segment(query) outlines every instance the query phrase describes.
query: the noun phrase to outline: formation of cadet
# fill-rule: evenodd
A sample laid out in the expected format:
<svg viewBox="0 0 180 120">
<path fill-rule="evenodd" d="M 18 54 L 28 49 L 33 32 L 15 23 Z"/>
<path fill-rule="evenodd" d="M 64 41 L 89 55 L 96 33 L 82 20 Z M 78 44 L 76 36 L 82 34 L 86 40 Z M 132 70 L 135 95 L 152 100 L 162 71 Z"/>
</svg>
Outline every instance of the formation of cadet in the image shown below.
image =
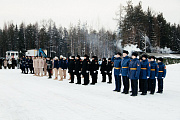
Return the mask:
<svg viewBox="0 0 180 120">
<path fill-rule="evenodd" d="M 22 73 L 27 74 L 29 73 L 29 69 L 31 74 L 34 74 L 33 63 L 32 57 L 27 57 L 23 56 L 20 61 L 20 68 L 22 71 Z"/>
<path fill-rule="evenodd" d="M 95 85 L 93 84 L 97 83 L 97 72 L 98 66 L 97 68 L 98 63 L 96 58 L 94 55 L 92 58 L 92 62 L 90 62 L 89 57 L 88 55 L 84 55 L 84 59 L 82 61 L 79 55 L 77 55 L 75 60 L 75 56 L 71 56 L 71 58 L 68 65 L 69 71 L 71 78 L 71 79 L 70 83 L 74 83 L 74 75 L 78 76 L 77 77 L 77 83 L 75 84 L 81 84 L 81 74 L 84 78 L 84 84 L 81 85 L 88 85 L 90 81 L 89 79 L 89 75 L 93 76 L 92 77 L 92 81 L 91 85 Z"/>
<path fill-rule="evenodd" d="M 129 78 L 131 82 L 131 88 L 132 92 L 131 96 L 137 96 L 138 94 L 138 79 L 139 81 L 139 92 L 142 92 L 141 95 L 147 95 L 147 91 L 150 91 L 150 95 L 151 93 L 153 96 L 154 92 L 155 94 L 156 80 L 158 80 L 158 89 L 157 93 L 163 93 L 163 79 L 165 78 L 166 74 L 166 67 L 163 63 L 163 58 L 158 58 L 158 63 L 155 62 L 155 59 L 157 59 L 153 56 L 148 57 L 147 55 L 142 55 L 141 59 L 140 61 L 137 57 L 138 55 L 136 52 L 132 53 L 132 58 L 131 60 L 128 56 L 128 51 L 124 50 L 123 53 L 123 59 L 121 59 L 121 53 L 116 53 L 118 54 L 112 57 L 112 61 L 114 62 L 114 69 L 115 85 L 115 89 L 114 91 L 120 92 L 121 90 L 121 77 L 122 75 L 122 79 L 124 88 L 122 93 L 127 94 L 129 93 Z"/>
<path fill-rule="evenodd" d="M 63 79 L 66 79 L 66 71 L 68 68 L 68 73 L 70 74 L 69 83 L 74 83 L 75 75 L 77 79 L 77 84 L 82 84 L 81 77 L 85 78 L 82 85 L 94 85 L 97 83 L 99 66 L 102 77 L 102 82 L 106 82 L 106 77 L 107 75 L 109 80 L 107 83 L 112 84 L 112 71 L 114 67 L 115 88 L 113 91 L 117 92 L 121 92 L 121 78 L 124 87 L 122 93 L 125 94 L 129 94 L 129 88 L 131 83 L 131 92 L 132 92 L 131 96 L 138 96 L 138 82 L 139 84 L 139 92 L 142 92 L 141 95 L 147 95 L 148 90 L 152 96 L 155 92 L 156 84 L 156 79 L 158 82 L 158 89 L 157 93 L 163 93 L 163 80 L 166 75 L 166 67 L 163 63 L 163 58 L 158 58 L 156 64 L 156 58 L 153 56 L 148 57 L 146 54 L 142 55 L 140 59 L 137 58 L 138 54 L 133 51 L 131 59 L 128 55 L 128 51 L 123 50 L 123 54 L 119 53 L 119 52 L 107 61 L 106 58 L 102 58 L 102 62 L 100 66 L 97 56 L 92 56 L 91 61 L 88 55 L 84 55 L 83 61 L 79 55 L 75 56 L 71 56 L 68 60 L 61 55 L 59 59 L 56 56 L 54 59 L 49 57 L 48 58 L 36 57 L 32 60 L 32 57 L 24 57 L 20 60 L 22 73 L 28 74 L 28 68 L 34 76 L 46 76 L 48 71 L 49 78 L 52 78 L 53 72 L 54 70 L 54 76 L 55 76 L 54 80 L 58 80 L 58 74 L 60 77 L 59 81 L 63 81 Z M 90 84 L 90 76 L 92 77 L 92 82 Z"/>
</svg>

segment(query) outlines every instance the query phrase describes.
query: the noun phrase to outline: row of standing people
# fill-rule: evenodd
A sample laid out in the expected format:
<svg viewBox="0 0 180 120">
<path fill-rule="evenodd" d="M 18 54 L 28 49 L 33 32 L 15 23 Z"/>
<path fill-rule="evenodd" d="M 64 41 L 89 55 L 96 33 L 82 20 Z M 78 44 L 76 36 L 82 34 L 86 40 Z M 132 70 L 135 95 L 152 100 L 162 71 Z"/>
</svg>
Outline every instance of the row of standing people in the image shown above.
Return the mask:
<svg viewBox="0 0 180 120">
<path fill-rule="evenodd" d="M 108 83 L 112 83 L 112 70 L 114 66 L 114 71 L 115 83 L 116 87 L 114 91 L 120 92 L 121 90 L 121 77 L 122 75 L 122 80 L 124 87 L 124 89 L 122 93 L 128 94 L 129 92 L 129 84 L 130 86 L 129 78 L 131 82 L 132 96 L 137 96 L 138 86 L 138 79 L 139 81 L 139 91 L 143 92 L 142 93 L 141 95 L 146 95 L 148 90 L 149 90 L 151 94 L 154 94 L 155 90 L 156 83 L 156 79 L 158 79 L 158 93 L 162 93 L 163 91 L 163 79 L 165 78 L 166 72 L 166 66 L 162 63 L 164 59 L 160 58 L 158 60 L 158 65 L 155 61 L 155 57 L 153 56 L 149 57 L 149 62 L 147 59 L 147 55 L 143 55 L 141 60 L 140 62 L 137 58 L 138 53 L 134 53 L 132 54 L 132 58 L 131 60 L 128 56 L 128 51 L 123 50 L 123 59 L 121 59 L 121 53 L 118 53 L 110 59 L 110 57 L 106 62 L 106 58 L 103 58 L 100 71 L 101 71 L 102 77 L 102 82 L 106 82 L 106 75 L 108 75 L 109 81 Z M 92 81 L 91 85 L 93 85 L 97 83 L 98 73 L 99 67 L 98 60 L 97 56 L 93 56 L 91 61 L 89 60 L 89 56 L 85 55 L 83 60 L 82 61 L 79 55 L 75 56 L 71 56 L 70 60 L 66 60 L 66 58 L 62 56 L 61 55 L 59 60 L 58 57 L 55 57 L 54 60 L 51 58 L 44 59 L 41 57 L 35 57 L 32 63 L 31 58 L 22 58 L 23 62 L 22 63 L 25 69 L 27 66 L 31 69 L 30 65 L 31 66 L 33 66 L 34 71 L 36 76 L 43 76 L 43 71 L 44 69 L 44 74 L 45 76 L 48 70 L 49 78 L 53 78 L 50 76 L 53 74 L 53 70 L 54 70 L 55 76 L 55 80 L 59 79 L 58 78 L 58 73 L 59 71 L 60 78 L 59 80 L 61 81 L 66 78 L 66 72 L 67 68 L 70 75 L 70 83 L 74 83 L 74 77 L 76 74 L 77 78 L 77 83 L 75 84 L 81 84 L 81 74 L 84 78 L 84 84 L 82 85 L 88 85 L 90 81 L 89 79 L 89 75 L 91 75 L 92 79 Z M 27 65 L 25 65 L 29 63 L 26 61 L 31 61 L 32 64 Z"/>
<path fill-rule="evenodd" d="M 98 60 L 96 56 L 94 56 L 92 57 L 92 61 L 89 60 L 89 56 L 87 55 L 85 55 L 83 60 L 81 60 L 81 58 L 78 54 L 75 58 L 75 56 L 71 56 L 69 60 L 68 60 L 66 65 L 62 60 L 61 62 L 61 56 L 59 60 L 58 59 L 56 56 L 54 62 L 55 79 L 55 80 L 59 78 L 56 77 L 58 76 L 57 71 L 59 71 L 59 75 L 60 73 L 61 75 L 60 71 L 66 69 L 64 70 L 68 69 L 68 73 L 70 74 L 70 80 L 72 80 L 68 83 L 74 83 L 74 78 L 75 78 L 74 76 L 78 77 L 77 78 L 77 83 L 75 84 L 80 84 L 82 83 L 81 78 L 81 74 L 84 78 L 84 83 L 81 85 L 88 85 L 90 81 L 89 79 L 89 75 L 93 76 L 92 77 L 92 81 L 91 85 L 95 85 L 97 82 L 98 68 L 99 70 Z M 60 80 L 61 82 L 62 78 L 60 74 Z M 65 70 L 64 72 L 66 72 Z"/>
<path fill-rule="evenodd" d="M 81 79 L 83 76 L 84 80 L 82 85 L 88 85 L 90 82 L 90 85 L 95 85 L 97 82 L 98 77 L 99 65 L 97 56 L 92 56 L 92 58 L 91 62 L 88 55 L 84 55 L 83 61 L 79 55 L 75 56 L 71 56 L 69 60 L 66 65 L 64 60 L 64 63 L 61 59 L 61 56 L 59 60 L 58 59 L 56 56 L 54 62 L 55 80 L 59 79 L 58 78 L 58 72 L 59 70 L 60 78 L 60 82 L 62 79 L 61 74 L 61 70 L 65 70 L 68 68 L 68 72 L 70 75 L 70 80 L 72 80 L 68 83 L 74 83 L 75 80 L 74 79 L 76 75 L 77 79 L 77 83 L 75 84 L 80 84 L 82 83 Z M 112 83 L 112 72 L 113 64 L 110 59 L 109 61 L 108 59 L 108 64 L 107 69 L 105 65 L 104 67 L 104 61 L 103 63 L 100 70 L 103 77 L 104 79 L 104 74 L 106 71 L 104 70 L 107 70 L 109 78 L 109 82 L 107 83 Z M 91 76 L 92 80 L 91 84 L 89 76 Z M 104 80 L 103 78 L 102 82 L 106 82 L 105 78 Z M 65 72 L 67 71 L 63 71 Z"/>
<path fill-rule="evenodd" d="M 32 59 L 32 57 L 24 57 L 24 55 L 21 59 L 21 62 L 20 62 L 22 73 L 28 74 L 30 69 L 30 73 L 33 74 L 35 75 L 33 76 L 40 76 L 40 77 L 44 76 L 49 75 L 49 78 L 52 78 L 53 72 L 54 69 L 55 77 L 55 81 L 58 77 L 58 70 L 60 75 L 60 80 L 66 79 L 66 71 L 68 62 L 67 62 L 66 58 L 61 56 L 59 60 L 55 57 L 54 61 L 53 59 L 48 57 L 49 58 L 44 58 L 40 56 L 37 56 Z M 59 66 L 56 66 L 56 59 L 58 63 L 57 65 Z M 61 65 L 59 64 L 60 62 L 61 64 Z"/>
<path fill-rule="evenodd" d="M 22 72 L 22 73 L 27 74 L 29 73 L 29 69 L 31 74 L 34 74 L 33 61 L 32 57 L 27 57 L 23 56 L 20 60 L 20 68 Z"/>
<path fill-rule="evenodd" d="M 14 59 L 16 58 L 12 58 L 8 60 L 9 59 L 6 59 L 2 60 L 4 59 L 0 59 L 0 68 L 1 70 L 3 65 L 4 69 L 9 68 L 7 69 L 12 69 L 10 68 L 15 69 L 15 66 L 17 66 L 17 60 Z"/>
<path fill-rule="evenodd" d="M 98 60 L 97 56 L 93 56 L 92 59 L 92 61 L 89 60 L 89 56 L 87 55 L 85 55 L 83 60 L 81 60 L 81 58 L 78 54 L 75 58 L 75 56 L 71 56 L 69 60 L 65 59 L 67 58 L 61 55 L 59 60 L 58 57 L 53 58 L 55 59 L 50 58 L 34 57 L 34 59 L 31 58 L 33 57 L 22 57 L 20 63 L 22 73 L 28 74 L 30 69 L 30 73 L 33 74 L 35 75 L 33 76 L 46 76 L 48 71 L 49 78 L 52 78 L 53 72 L 54 72 L 55 79 L 53 80 L 58 80 L 58 74 L 60 77 L 59 81 L 61 81 L 64 79 L 66 79 L 66 73 L 67 69 L 70 77 L 69 80 L 71 80 L 70 83 L 74 83 L 74 77 L 76 74 L 77 78 L 77 84 L 81 84 L 81 79 L 83 76 L 84 78 L 84 84 L 82 85 L 88 85 L 90 81 L 89 79 L 89 75 L 91 75 L 92 79 L 92 81 L 91 85 L 95 85 L 97 82 L 99 66 Z M 112 72 L 113 64 L 110 59 L 109 61 L 108 59 L 108 70 L 105 65 L 104 67 L 104 61 L 103 63 L 100 70 L 102 75 L 103 75 L 103 79 L 102 82 L 106 82 L 106 80 L 104 78 L 104 74 L 106 71 L 104 70 L 107 70 L 109 78 L 109 82 L 107 83 L 112 83 Z"/>
<path fill-rule="evenodd" d="M 150 56 L 148 62 L 148 56 L 146 55 L 142 55 L 142 60 L 137 59 L 138 54 L 136 52 L 132 53 L 132 59 L 130 59 L 128 55 L 128 51 L 124 50 L 123 53 L 123 59 L 121 59 L 121 53 L 116 53 L 118 54 L 112 57 L 112 61 L 114 62 L 114 70 L 115 84 L 116 86 L 114 91 L 121 92 L 121 75 L 124 88 L 122 92 L 122 93 L 127 94 L 129 93 L 129 89 L 130 83 L 129 81 L 131 81 L 131 88 L 132 92 L 131 96 L 137 96 L 138 92 L 138 79 L 139 81 L 139 91 L 142 92 L 141 95 L 146 95 L 148 90 L 149 92 L 150 90 L 150 94 L 154 95 L 156 84 L 156 78 L 158 81 L 158 89 L 157 93 L 162 93 L 163 91 L 163 79 L 165 78 L 166 74 L 166 67 L 163 63 L 163 58 L 158 58 L 158 63 L 155 62 L 155 58 L 154 56 Z"/>
</svg>

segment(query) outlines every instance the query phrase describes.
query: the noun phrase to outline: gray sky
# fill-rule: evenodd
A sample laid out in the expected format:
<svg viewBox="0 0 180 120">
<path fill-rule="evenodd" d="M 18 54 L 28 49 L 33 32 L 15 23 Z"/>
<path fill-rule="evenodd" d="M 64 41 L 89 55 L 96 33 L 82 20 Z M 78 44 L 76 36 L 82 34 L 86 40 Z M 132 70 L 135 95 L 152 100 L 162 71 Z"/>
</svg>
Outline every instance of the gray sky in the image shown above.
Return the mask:
<svg viewBox="0 0 180 120">
<path fill-rule="evenodd" d="M 78 24 L 78 20 L 81 20 L 81 24 L 82 23 L 87 21 L 88 25 L 97 30 L 99 25 L 99 29 L 102 25 L 103 26 L 107 29 L 115 30 L 116 28 L 116 23 L 117 22 L 112 19 L 115 18 L 115 12 L 118 11 L 118 8 L 121 2 L 122 5 L 126 5 L 126 0 L 0 0 L 0 28 L 3 28 L 4 22 L 12 21 L 14 24 L 18 24 L 18 26 L 21 22 L 25 22 L 26 24 L 38 22 L 39 23 L 44 19 L 46 20 L 51 19 L 55 22 L 57 26 L 69 27 L 70 23 L 74 25 Z M 179 24 L 180 24 L 180 11 L 179 7 L 180 3 L 180 0 L 142 0 L 142 5 L 144 10 L 147 10 L 148 5 L 155 13 L 162 12 L 163 12 L 164 16 L 168 22 Z M 133 0 L 134 5 L 136 5 L 140 1 L 138 0 Z"/>
</svg>

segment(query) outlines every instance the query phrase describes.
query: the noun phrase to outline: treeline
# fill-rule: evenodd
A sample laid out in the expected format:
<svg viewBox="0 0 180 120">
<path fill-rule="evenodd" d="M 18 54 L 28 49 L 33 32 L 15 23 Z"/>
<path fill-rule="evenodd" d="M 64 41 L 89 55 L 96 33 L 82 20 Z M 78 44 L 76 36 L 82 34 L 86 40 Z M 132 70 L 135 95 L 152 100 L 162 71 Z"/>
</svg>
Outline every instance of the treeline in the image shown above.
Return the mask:
<svg viewBox="0 0 180 120">
<path fill-rule="evenodd" d="M 97 31 L 93 29 L 88 29 L 87 24 L 81 24 L 80 20 L 79 23 L 75 26 L 70 26 L 70 28 L 57 27 L 55 23 L 51 20 L 45 21 L 45 19 L 40 27 L 38 23 L 25 25 L 24 23 L 23 23 L 19 26 L 12 24 L 14 23 L 6 24 L 5 23 L 3 30 L 0 29 L 0 56 L 5 56 L 5 52 L 8 50 L 13 50 L 21 52 L 23 56 L 25 52 L 30 49 L 40 49 L 38 48 L 46 49 L 48 52 L 48 56 L 54 57 L 56 54 L 56 56 L 63 55 L 65 56 L 76 55 L 78 54 L 82 56 L 85 54 L 87 54 L 91 56 L 96 55 L 100 57 L 109 57 L 113 55 L 115 51 L 114 45 L 115 39 L 116 41 L 116 36 L 113 32 L 103 29 L 103 28 L 98 31 Z"/>
<path fill-rule="evenodd" d="M 143 12 L 141 2 L 134 7 L 131 0 L 127 2 L 127 6 L 120 6 L 117 17 L 118 27 L 117 31 L 106 30 L 102 28 L 99 30 L 92 29 L 91 27 L 88 27 L 87 23 L 82 23 L 80 22 L 75 25 L 70 25 L 69 29 L 61 26 L 57 28 L 56 24 L 51 20 L 43 20 L 41 24 L 37 23 L 25 25 L 23 22 L 19 26 L 12 23 L 4 24 L 3 29 L 0 29 L 0 57 L 5 57 L 5 52 L 9 50 L 13 50 L 21 52 L 22 56 L 28 49 L 38 49 L 40 48 L 48 50 L 48 56 L 62 55 L 67 56 L 74 55 L 78 54 L 82 56 L 82 55 L 87 54 L 91 56 L 96 55 L 100 58 L 105 57 L 111 57 L 115 52 L 120 51 L 119 41 L 121 42 L 122 48 L 128 44 L 132 44 L 137 45 L 142 51 L 153 52 L 158 52 L 159 48 L 167 47 L 176 52 L 180 52 L 180 25 L 172 24 L 166 21 L 162 13 L 155 14 L 148 7 L 148 10 Z"/>
<path fill-rule="evenodd" d="M 169 48 L 173 51 L 180 52 L 180 25 L 172 24 L 166 21 L 164 17 L 163 18 L 163 13 L 153 13 L 151 9 L 148 8 L 147 11 L 143 11 L 141 2 L 140 1 L 138 5 L 134 6 L 131 0 L 127 1 L 127 6 L 124 7 L 120 6 L 120 10 L 118 15 L 119 31 L 119 36 L 121 40 L 122 38 L 122 45 L 131 44 L 137 44 L 140 49 L 144 51 L 151 52 L 158 52 L 159 48 L 163 48 L 165 47 Z M 146 49 L 145 46 L 145 39 L 147 44 Z"/>
</svg>

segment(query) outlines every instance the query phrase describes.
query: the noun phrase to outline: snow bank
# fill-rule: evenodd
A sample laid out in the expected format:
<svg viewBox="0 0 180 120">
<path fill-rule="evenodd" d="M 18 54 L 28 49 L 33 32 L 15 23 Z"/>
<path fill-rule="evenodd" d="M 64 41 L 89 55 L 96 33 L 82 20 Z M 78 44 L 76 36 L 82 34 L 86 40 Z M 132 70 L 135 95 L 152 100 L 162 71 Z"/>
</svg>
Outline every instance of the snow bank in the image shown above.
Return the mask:
<svg viewBox="0 0 180 120">
<path fill-rule="evenodd" d="M 101 83 L 101 74 L 98 75 L 98 84 L 94 86 L 89 85 L 85 86 L 73 84 L 69 84 L 69 80 L 59 81 L 54 80 L 50 79 L 47 79 L 47 76 L 41 77 L 36 77 L 30 74 L 21 74 L 19 70 L 0 70 L 0 120 L 171 120 L 179 120 L 180 116 L 179 111 L 180 113 L 180 88 L 179 90 L 180 82 L 180 73 L 180 64 L 167 66 L 167 77 L 164 81 L 164 94 L 159 94 L 151 95 L 143 96 L 139 95 L 136 97 L 131 97 L 129 94 L 127 95 L 111 91 L 114 89 L 114 77 L 113 80 L 113 84 Z"/>
</svg>

